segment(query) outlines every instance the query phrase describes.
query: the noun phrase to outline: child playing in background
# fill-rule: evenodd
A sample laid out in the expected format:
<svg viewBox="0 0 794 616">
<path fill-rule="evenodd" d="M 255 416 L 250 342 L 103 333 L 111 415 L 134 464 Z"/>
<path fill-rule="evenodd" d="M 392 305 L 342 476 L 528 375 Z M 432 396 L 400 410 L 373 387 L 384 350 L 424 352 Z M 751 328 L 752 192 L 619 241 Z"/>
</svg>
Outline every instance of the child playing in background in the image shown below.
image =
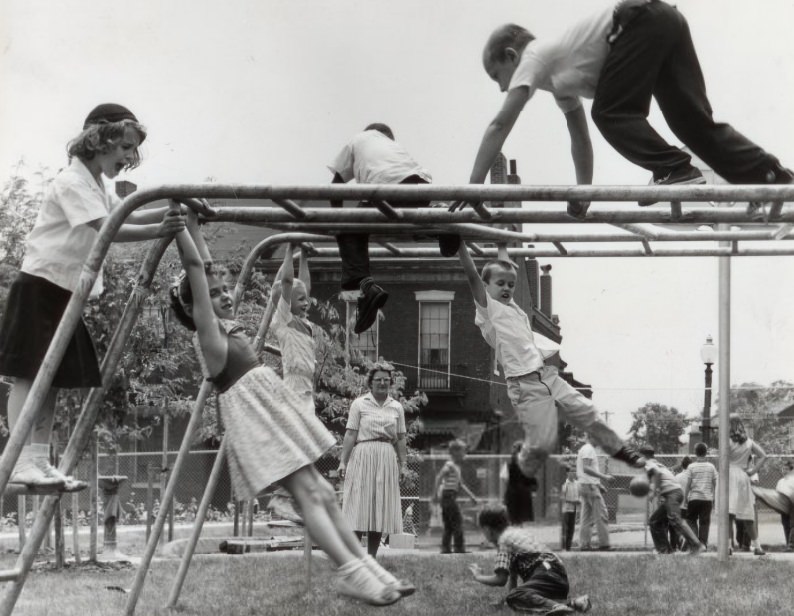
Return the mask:
<svg viewBox="0 0 794 616">
<path fill-rule="evenodd" d="M 647 460 L 645 468 L 649 478 L 653 483 L 653 489 L 651 493 L 656 495 L 659 500 L 658 508 L 650 515 L 649 526 L 656 551 L 661 554 L 671 553 L 673 549 L 669 540 L 669 531 L 671 527 L 684 539 L 691 555 L 698 555 L 706 550 L 692 530 L 688 523 L 684 522 L 681 516 L 681 508 L 684 496 L 683 491 L 670 470 L 654 458 L 654 449 L 648 446 L 640 448 L 640 452 Z"/>
<path fill-rule="evenodd" d="M 69 166 L 58 173 L 48 187 L 33 228 L 28 237 L 22 266 L 11 287 L 0 327 L 0 374 L 14 378 L 8 400 L 9 429 L 13 429 L 67 305 L 79 281 L 82 269 L 105 218 L 120 201 L 105 185 L 103 178 L 114 179 L 121 171 L 135 169 L 140 163 L 139 147 L 146 137 L 146 131 L 131 111 L 121 105 L 108 103 L 97 106 L 86 117 L 82 130 L 67 146 Z M 86 483 L 64 475 L 49 463 L 49 445 L 54 421 L 58 389 L 101 387 L 102 381 L 94 345 L 85 323 L 81 318 L 54 376 L 51 387 L 39 410 L 28 444 L 24 446 L 8 482 L 32 491 L 41 490 L 78 491 L 88 487 Z M 170 236 L 184 228 L 184 217 L 177 211 L 160 208 L 131 213 L 113 238 L 113 242 L 131 242 Z M 98 296 L 102 291 L 102 273 L 101 269 L 91 295 Z"/>
<path fill-rule="evenodd" d="M 280 482 L 299 503 L 308 532 L 337 566 L 337 588 L 340 593 L 376 605 L 389 605 L 415 589 L 409 584 L 400 582 L 366 554 L 344 520 L 333 489 L 314 467 L 314 462 L 337 441 L 314 414 L 305 413 L 305 404 L 271 369 L 261 365 L 241 328 L 224 329 L 219 320 L 233 318 L 233 304 L 226 285 L 214 272 L 195 215 L 189 215 L 187 231 L 182 231 L 176 236 L 186 276 L 171 292 L 171 303 L 178 320 L 188 328 L 197 331 L 205 366 L 218 392 L 218 405 L 226 431 L 227 457 L 235 492 L 242 499 L 250 499 L 275 482 Z"/>
<path fill-rule="evenodd" d="M 566 551 L 571 551 L 572 542 L 575 529 L 577 506 L 579 503 L 579 495 L 576 468 L 568 466 L 566 479 L 562 486 L 560 491 L 562 535 L 562 549 Z"/>
<path fill-rule="evenodd" d="M 708 546 L 708 541 L 710 529 L 710 523 L 716 489 L 718 473 L 713 464 L 705 459 L 708 452 L 707 444 L 700 442 L 695 447 L 696 460 L 688 466 L 687 471 L 690 477 L 689 488 L 687 494 L 687 521 L 697 535 L 699 540 L 704 546 Z"/>
<path fill-rule="evenodd" d="M 286 386 L 296 393 L 302 401 L 301 410 L 310 415 L 315 415 L 314 390 L 315 366 L 315 350 L 311 324 L 307 318 L 310 301 L 311 279 L 308 264 L 307 248 L 301 247 L 298 279 L 294 278 L 293 253 L 292 245 L 288 244 L 285 248 L 284 259 L 273 286 L 270 301 L 276 303 L 276 309 L 273 316 L 272 329 L 278 341 L 281 352 L 283 380 Z M 267 507 L 273 513 L 284 519 L 303 524 L 301 516 L 297 510 L 295 501 L 283 487 L 277 486 L 270 495 Z"/>
<path fill-rule="evenodd" d="M 521 471 L 528 476 L 533 476 L 557 446 L 558 412 L 564 420 L 591 434 L 594 441 L 612 456 L 633 466 L 644 466 L 644 460 L 637 452 L 625 445 L 618 435 L 599 419 L 599 414 L 593 403 L 559 377 L 557 368 L 543 364 L 545 356 L 538 347 L 527 315 L 513 300 L 517 277 L 515 265 L 508 260 L 490 260 L 484 266 L 480 277 L 464 241 L 459 248 L 459 256 L 473 296 L 476 310 L 475 323 L 479 326 L 486 341 L 495 351 L 496 357 L 504 372 L 507 383 L 508 396 L 524 431 L 524 441 L 517 460 Z"/>
<path fill-rule="evenodd" d="M 360 184 L 427 184 L 431 182 L 431 175 L 414 160 L 406 150 L 395 141 L 392 130 L 385 124 L 373 123 L 352 138 L 328 167 L 334 174 L 333 183 L 346 183 L 353 180 Z M 341 289 L 346 290 L 360 289 L 361 293 L 357 306 L 357 318 L 354 328 L 354 333 L 359 334 L 369 329 L 375 321 L 378 311 L 387 301 L 388 293 L 375 283 L 371 275 L 368 247 L 369 234 L 344 233 L 336 235 L 342 264 Z M 460 239 L 457 235 L 444 234 L 439 236 L 439 247 L 442 256 L 451 257 L 457 252 Z M 397 202 L 391 201 L 393 207 L 424 207 L 429 205 L 429 201 L 413 201 Z M 342 201 L 332 200 L 331 207 L 342 207 Z"/>
<path fill-rule="evenodd" d="M 441 500 L 441 507 L 443 527 L 441 553 L 446 554 L 451 553 L 452 543 L 454 539 L 454 552 L 459 553 L 465 553 L 465 546 L 462 515 L 457 500 L 460 489 L 467 493 L 473 504 L 478 503 L 473 493 L 462 480 L 461 464 L 465 458 L 466 452 L 466 444 L 460 440 L 453 440 L 449 445 L 449 453 L 450 457 L 436 476 L 434 492 L 434 501 Z"/>
<path fill-rule="evenodd" d="M 544 545 L 536 540 L 531 530 L 526 527 L 509 526 L 506 510 L 501 504 L 484 507 L 479 516 L 479 525 L 486 539 L 498 548 L 493 574 L 487 576 L 477 564 L 470 565 L 469 569 L 477 582 L 490 586 L 503 586 L 508 583 L 508 593 L 503 601 L 513 610 L 524 613 L 541 614 L 548 616 L 578 612 L 588 612 L 591 608 L 591 602 L 587 594 L 569 600 L 569 583 L 566 569 L 560 558 Z M 516 585 L 519 577 L 522 585 Z"/>
<path fill-rule="evenodd" d="M 535 477 L 527 477 L 521 471 L 518 464 L 518 458 L 523 442 L 517 440 L 513 445 L 511 457 L 507 465 L 507 484 L 505 489 L 503 501 L 507 510 L 508 520 L 511 525 L 519 525 L 534 521 L 533 496 L 538 487 L 538 483 Z"/>
<path fill-rule="evenodd" d="M 731 183 L 752 184 L 791 184 L 794 174 L 773 157 L 727 124 L 715 122 L 687 21 L 675 7 L 658 0 L 623 0 L 579 21 L 560 36 L 542 42 L 521 26 L 509 23 L 493 31 L 485 46 L 482 59 L 485 72 L 507 94 L 502 108 L 486 129 L 471 172 L 470 183 L 481 184 L 525 105 L 538 89 L 551 92 L 567 123 L 577 184 L 593 183 L 593 150 L 581 97 L 594 99 L 590 115 L 604 137 L 624 158 L 652 172 L 655 185 L 705 184 L 705 180 L 686 152 L 667 143 L 647 121 L 651 100 L 655 98 L 668 124 L 677 137 L 718 174 Z M 589 203 L 570 201 L 568 211 L 574 217 L 584 217 Z M 640 201 L 641 206 L 652 205 L 653 200 Z"/>
<path fill-rule="evenodd" d="M 310 298 L 311 282 L 308 265 L 307 249 L 301 248 L 299 271 L 299 277 L 295 280 L 293 268 L 293 252 L 291 244 L 285 247 L 284 260 L 271 293 L 271 301 L 277 302 L 277 307 L 273 317 L 272 328 L 278 340 L 281 352 L 284 383 L 294 391 L 305 402 L 302 406 L 306 412 L 313 415 L 315 411 L 314 399 L 315 351 L 311 325 L 306 316 L 311 302 Z"/>
</svg>

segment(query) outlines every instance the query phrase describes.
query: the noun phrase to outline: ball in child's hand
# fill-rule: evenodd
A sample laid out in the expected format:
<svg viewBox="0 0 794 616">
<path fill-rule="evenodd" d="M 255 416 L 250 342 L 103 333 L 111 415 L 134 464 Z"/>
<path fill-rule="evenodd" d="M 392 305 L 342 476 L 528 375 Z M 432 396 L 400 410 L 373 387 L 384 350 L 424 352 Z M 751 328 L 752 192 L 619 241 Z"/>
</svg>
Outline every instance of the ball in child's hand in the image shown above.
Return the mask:
<svg viewBox="0 0 794 616">
<path fill-rule="evenodd" d="M 636 497 L 643 497 L 647 495 L 650 489 L 650 484 L 646 474 L 639 474 L 632 478 L 629 485 L 629 490 L 632 495 Z"/>
</svg>

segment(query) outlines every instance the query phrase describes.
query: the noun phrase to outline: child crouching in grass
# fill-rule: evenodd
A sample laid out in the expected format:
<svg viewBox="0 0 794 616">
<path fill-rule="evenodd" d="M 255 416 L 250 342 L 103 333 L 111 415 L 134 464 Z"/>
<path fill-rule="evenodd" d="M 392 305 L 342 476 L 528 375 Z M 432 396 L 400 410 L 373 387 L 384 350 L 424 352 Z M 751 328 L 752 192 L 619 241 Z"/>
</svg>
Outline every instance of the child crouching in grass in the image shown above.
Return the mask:
<svg viewBox="0 0 794 616">
<path fill-rule="evenodd" d="M 503 586 L 509 582 L 508 591 L 504 601 L 512 610 L 547 616 L 589 611 L 592 603 L 586 594 L 569 600 L 569 584 L 566 569 L 561 559 L 547 547 L 536 540 L 533 532 L 526 526 L 509 526 L 506 508 L 500 504 L 485 507 L 480 513 L 478 521 L 485 538 L 498 547 L 493 575 L 485 575 L 477 563 L 470 565 L 469 569 L 477 582 L 491 586 Z M 522 585 L 516 584 L 520 576 Z"/>
</svg>

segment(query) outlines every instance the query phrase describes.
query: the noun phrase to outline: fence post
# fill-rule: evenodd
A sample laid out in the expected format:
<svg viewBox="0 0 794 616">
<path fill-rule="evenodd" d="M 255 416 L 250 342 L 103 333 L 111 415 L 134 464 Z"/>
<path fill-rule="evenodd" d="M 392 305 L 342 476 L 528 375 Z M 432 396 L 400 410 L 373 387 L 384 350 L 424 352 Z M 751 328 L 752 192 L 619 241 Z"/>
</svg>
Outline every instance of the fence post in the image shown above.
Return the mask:
<svg viewBox="0 0 794 616">
<path fill-rule="evenodd" d="M 73 554 L 76 566 L 81 564 L 79 533 L 79 494 L 75 491 L 72 495 L 72 530 Z"/>
<path fill-rule="evenodd" d="M 26 538 L 26 495 L 19 495 L 17 499 L 17 514 L 19 545 L 19 551 L 21 552 L 24 546 Z"/>
<path fill-rule="evenodd" d="M 147 473 L 146 511 L 146 542 L 148 543 L 151 532 L 153 517 L 153 494 L 154 472 L 154 468 L 151 463 L 147 463 L 146 467 Z"/>
<path fill-rule="evenodd" d="M 90 530 L 89 553 L 89 561 L 97 561 L 98 515 L 98 489 L 97 485 L 98 477 L 98 442 L 95 436 L 91 440 L 89 447 L 91 452 L 89 471 L 89 497 L 90 505 L 89 514 Z"/>
</svg>

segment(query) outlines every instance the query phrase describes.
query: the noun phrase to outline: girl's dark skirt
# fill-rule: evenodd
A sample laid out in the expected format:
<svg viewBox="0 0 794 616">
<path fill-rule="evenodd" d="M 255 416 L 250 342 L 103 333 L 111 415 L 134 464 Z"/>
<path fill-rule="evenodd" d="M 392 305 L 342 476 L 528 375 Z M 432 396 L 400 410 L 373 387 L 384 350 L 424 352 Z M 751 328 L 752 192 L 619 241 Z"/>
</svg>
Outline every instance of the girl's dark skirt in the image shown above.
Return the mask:
<svg viewBox="0 0 794 616">
<path fill-rule="evenodd" d="M 7 376 L 33 380 L 37 374 L 72 293 L 40 277 L 20 272 L 12 285 L 0 325 L 0 374 Z M 81 388 L 101 386 L 101 377 L 94 344 L 84 322 L 81 318 L 70 341 L 60 365 L 54 376 L 52 386 L 59 388 Z"/>
</svg>

